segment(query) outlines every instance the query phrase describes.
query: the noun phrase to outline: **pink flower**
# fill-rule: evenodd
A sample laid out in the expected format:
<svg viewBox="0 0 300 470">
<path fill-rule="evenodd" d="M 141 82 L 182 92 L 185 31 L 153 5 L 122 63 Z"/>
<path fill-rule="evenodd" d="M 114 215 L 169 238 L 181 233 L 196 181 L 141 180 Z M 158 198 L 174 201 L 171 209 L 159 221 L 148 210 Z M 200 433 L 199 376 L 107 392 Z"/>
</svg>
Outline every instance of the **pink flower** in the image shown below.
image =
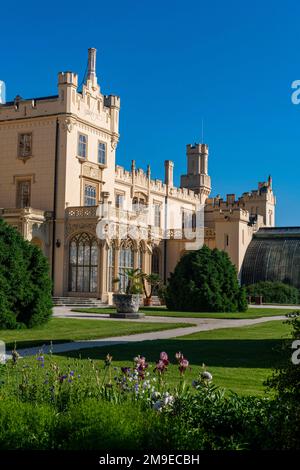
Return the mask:
<svg viewBox="0 0 300 470">
<path fill-rule="evenodd" d="M 180 374 L 183 375 L 186 371 L 189 366 L 189 362 L 182 354 L 181 357 L 178 361 Z"/>
<path fill-rule="evenodd" d="M 161 352 L 160 355 L 160 361 L 162 361 L 166 366 L 170 363 L 169 362 L 168 356 L 166 352 Z"/>
<path fill-rule="evenodd" d="M 145 377 L 145 369 L 148 368 L 148 364 L 146 361 L 145 357 L 137 356 L 139 357 L 134 358 L 134 361 L 136 365 L 135 370 L 137 371 L 139 378 L 143 380 Z"/>
<path fill-rule="evenodd" d="M 179 361 L 183 358 L 183 354 L 181 352 L 177 352 L 175 355 L 176 360 Z"/>
<path fill-rule="evenodd" d="M 156 366 L 154 370 L 155 371 L 159 371 L 157 372 L 162 373 L 166 371 L 167 369 L 167 365 L 164 360 L 159 360 L 156 364 Z"/>
</svg>

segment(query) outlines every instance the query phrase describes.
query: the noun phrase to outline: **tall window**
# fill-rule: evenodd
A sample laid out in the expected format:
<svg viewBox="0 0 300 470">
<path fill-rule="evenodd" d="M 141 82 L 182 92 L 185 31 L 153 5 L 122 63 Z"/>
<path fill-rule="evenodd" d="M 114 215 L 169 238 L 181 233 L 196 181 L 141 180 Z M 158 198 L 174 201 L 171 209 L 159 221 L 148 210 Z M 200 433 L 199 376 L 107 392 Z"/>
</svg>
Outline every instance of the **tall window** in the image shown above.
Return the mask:
<svg viewBox="0 0 300 470">
<path fill-rule="evenodd" d="M 87 136 L 84 134 L 78 134 L 78 156 L 82 158 L 86 158 L 87 156 Z"/>
<path fill-rule="evenodd" d="M 191 211 L 183 210 L 182 211 L 182 229 L 191 229 L 193 224 L 192 220 L 193 218 L 193 214 Z"/>
<path fill-rule="evenodd" d="M 109 292 L 113 291 L 114 283 L 113 284 L 114 276 L 114 265 L 115 253 L 115 249 L 113 245 L 112 244 L 109 248 L 108 253 L 108 284 L 107 288 Z"/>
<path fill-rule="evenodd" d="M 98 246 L 95 238 L 86 233 L 80 233 L 71 239 L 69 249 L 69 290 L 73 292 L 89 292 L 93 293 L 97 291 L 98 252 Z"/>
<path fill-rule="evenodd" d="M 160 204 L 154 204 L 154 226 L 156 227 L 160 227 L 161 225 L 161 208 Z"/>
<path fill-rule="evenodd" d="M 224 234 L 224 247 L 225 251 L 226 249 L 229 245 L 229 236 L 228 234 Z"/>
<path fill-rule="evenodd" d="M 115 207 L 118 208 L 123 208 L 124 202 L 124 195 L 119 193 L 118 192 L 115 196 Z"/>
<path fill-rule="evenodd" d="M 140 244 L 138 252 L 138 266 L 137 266 L 142 272 L 143 260 L 143 249 L 142 244 Z"/>
<path fill-rule="evenodd" d="M 31 181 L 29 180 L 22 180 L 17 182 L 17 207 L 20 208 L 30 207 L 31 197 Z"/>
<path fill-rule="evenodd" d="M 134 256 L 132 244 L 125 242 L 121 247 L 119 253 L 119 279 L 120 277 L 119 290 L 125 293 L 128 282 L 128 277 L 126 274 L 126 270 L 128 269 L 132 269 L 134 266 Z"/>
<path fill-rule="evenodd" d="M 96 194 L 96 187 L 93 185 L 86 184 L 84 190 L 84 206 L 95 206 L 97 205 Z"/>
<path fill-rule="evenodd" d="M 146 202 L 144 198 L 140 197 L 134 197 L 132 201 L 132 207 L 134 211 L 139 211 L 143 210 L 146 204 Z"/>
<path fill-rule="evenodd" d="M 196 230 L 197 218 L 196 214 L 194 211 L 192 214 L 192 230 L 194 231 Z"/>
<path fill-rule="evenodd" d="M 18 143 L 18 156 L 22 158 L 24 158 L 32 156 L 32 135 L 31 133 L 27 133 L 25 134 L 19 134 Z"/>
<path fill-rule="evenodd" d="M 101 164 L 105 165 L 106 163 L 106 144 L 102 142 L 99 141 L 98 144 L 98 163 Z"/>
<path fill-rule="evenodd" d="M 159 274 L 160 272 L 160 265 L 159 267 L 160 261 L 160 253 L 158 248 L 154 248 L 152 253 L 151 266 L 151 272 L 154 274 Z"/>
</svg>

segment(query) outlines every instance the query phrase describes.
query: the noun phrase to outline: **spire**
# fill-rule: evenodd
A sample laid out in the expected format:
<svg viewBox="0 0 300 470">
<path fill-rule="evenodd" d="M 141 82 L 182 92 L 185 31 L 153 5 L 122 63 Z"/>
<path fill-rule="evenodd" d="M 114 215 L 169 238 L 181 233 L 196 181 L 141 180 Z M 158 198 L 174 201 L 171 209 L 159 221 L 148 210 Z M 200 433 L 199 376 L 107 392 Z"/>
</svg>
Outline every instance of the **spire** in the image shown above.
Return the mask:
<svg viewBox="0 0 300 470">
<path fill-rule="evenodd" d="M 88 65 L 87 80 L 90 80 L 92 84 L 93 88 L 97 86 L 96 65 L 96 49 L 94 48 L 89 48 L 88 51 Z"/>
<path fill-rule="evenodd" d="M 268 186 L 271 190 L 272 188 L 272 177 L 273 176 L 269 175 L 268 182 Z"/>
</svg>

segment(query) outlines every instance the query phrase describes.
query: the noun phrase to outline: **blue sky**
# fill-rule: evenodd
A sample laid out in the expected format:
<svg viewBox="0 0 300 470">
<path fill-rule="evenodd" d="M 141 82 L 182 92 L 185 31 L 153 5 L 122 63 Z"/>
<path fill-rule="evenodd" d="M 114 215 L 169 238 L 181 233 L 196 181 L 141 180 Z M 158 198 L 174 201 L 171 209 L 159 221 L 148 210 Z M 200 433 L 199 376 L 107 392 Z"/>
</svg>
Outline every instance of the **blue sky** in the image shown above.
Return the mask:
<svg viewBox="0 0 300 470">
<path fill-rule="evenodd" d="M 8 100 L 19 94 L 24 97 L 41 96 L 56 94 L 57 71 L 71 70 L 78 73 L 81 81 L 86 67 L 87 47 L 98 48 L 97 71 L 102 93 L 121 95 L 120 142 L 117 152 L 117 161 L 128 168 L 133 158 L 141 168 L 151 163 L 153 177 L 163 178 L 163 163 L 166 158 L 175 161 L 175 182 L 179 185 L 179 175 L 186 170 L 185 144 L 201 141 L 201 121 L 204 120 L 204 140 L 210 147 L 209 172 L 212 178 L 213 194 L 240 193 L 255 188 L 258 182 L 272 174 L 277 198 L 277 225 L 300 225 L 300 214 L 298 208 L 300 201 L 300 107 L 291 103 L 291 83 L 300 78 L 300 3 L 296 0 L 275 1 L 267 0 L 243 2 L 239 0 L 214 1 L 192 0 L 181 1 L 175 0 L 116 0 L 112 2 L 99 0 L 88 4 L 81 2 L 29 2 L 8 2 L 2 6 L 0 65 L 0 78 L 6 82 Z"/>
</svg>

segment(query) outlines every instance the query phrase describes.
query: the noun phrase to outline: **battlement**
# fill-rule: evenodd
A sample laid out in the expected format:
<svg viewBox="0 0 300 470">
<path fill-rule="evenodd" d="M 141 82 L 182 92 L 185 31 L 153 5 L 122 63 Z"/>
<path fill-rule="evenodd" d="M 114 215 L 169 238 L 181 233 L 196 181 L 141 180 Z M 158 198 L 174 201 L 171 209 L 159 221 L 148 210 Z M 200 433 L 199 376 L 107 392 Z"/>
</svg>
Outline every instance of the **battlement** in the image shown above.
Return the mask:
<svg viewBox="0 0 300 470">
<path fill-rule="evenodd" d="M 193 144 L 187 144 L 186 148 L 187 154 L 187 155 L 191 155 L 196 154 L 194 155 L 203 154 L 207 154 L 208 156 L 208 145 L 206 144 L 200 143 L 197 143 Z"/>
<path fill-rule="evenodd" d="M 150 189 L 150 191 L 160 193 L 160 195 L 169 196 L 173 198 L 184 200 L 195 204 L 200 202 L 200 195 L 194 193 L 194 191 L 184 188 L 172 187 L 174 186 L 168 187 L 162 180 L 158 179 L 151 179 L 150 174 L 150 168 L 149 166 L 147 172 L 140 168 L 136 169 L 133 163 L 133 167 L 131 171 L 126 170 L 123 166 L 116 165 L 115 172 L 115 176 L 117 181 L 126 183 L 140 188 L 146 190 Z"/>
<path fill-rule="evenodd" d="M 227 194 L 225 200 L 219 195 L 213 198 L 208 198 L 206 201 L 207 205 L 210 205 L 214 207 L 225 208 L 229 206 L 233 208 L 245 207 L 246 204 L 261 201 L 268 201 L 275 204 L 276 200 L 271 187 L 269 183 L 263 182 L 258 184 L 258 189 L 253 190 L 249 192 L 245 192 L 237 199 L 235 194 Z"/>
<path fill-rule="evenodd" d="M 78 84 L 78 76 L 77 74 L 70 71 L 65 71 L 67 72 L 59 72 L 58 75 L 58 86 L 64 84 L 72 85 L 77 88 Z"/>
<path fill-rule="evenodd" d="M 108 107 L 109 108 L 115 108 L 120 109 L 120 97 L 116 95 L 105 95 L 104 98 L 104 106 Z"/>
</svg>

